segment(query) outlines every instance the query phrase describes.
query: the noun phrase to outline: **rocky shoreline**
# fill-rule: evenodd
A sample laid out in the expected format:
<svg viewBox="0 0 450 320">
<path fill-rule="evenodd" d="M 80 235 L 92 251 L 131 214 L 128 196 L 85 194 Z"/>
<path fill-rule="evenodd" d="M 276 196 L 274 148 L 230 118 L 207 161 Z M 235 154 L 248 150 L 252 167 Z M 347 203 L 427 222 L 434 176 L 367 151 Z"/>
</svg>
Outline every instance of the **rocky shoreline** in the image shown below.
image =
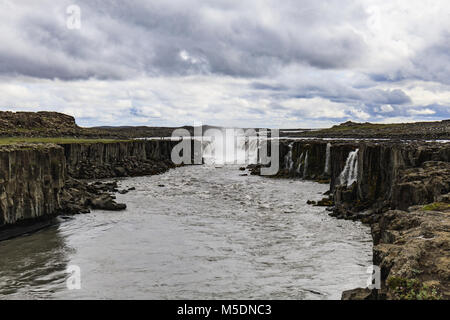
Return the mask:
<svg viewBox="0 0 450 320">
<path fill-rule="evenodd" d="M 330 184 L 330 190 L 320 202 L 310 204 L 327 206 L 331 216 L 342 219 L 359 220 L 370 225 L 373 239 L 373 261 L 381 270 L 382 290 L 355 289 L 343 293 L 342 299 L 448 299 L 450 295 L 449 285 L 450 281 L 450 148 L 449 144 L 416 142 L 386 142 L 314 140 L 296 141 L 282 140 L 280 147 L 280 169 L 277 177 L 298 177 Z M 36 230 L 48 226 L 58 214 L 74 214 L 87 213 L 92 209 L 123 210 L 127 205 L 115 202 L 114 192 L 126 193 L 130 190 L 119 190 L 116 181 L 103 181 L 111 178 L 162 173 L 175 166 L 169 160 L 174 141 L 135 141 L 104 143 L 21 144 L 0 146 L 0 185 L 1 191 L 0 240 Z M 258 174 L 261 166 L 253 164 L 250 168 L 252 174 Z"/>
<path fill-rule="evenodd" d="M 323 200 L 312 204 L 327 206 L 331 216 L 342 219 L 358 220 L 370 226 L 373 240 L 373 263 L 381 269 L 381 290 L 360 288 L 344 292 L 341 299 L 450 299 L 450 143 L 437 143 L 394 141 L 375 142 L 371 141 L 325 141 L 321 140 L 301 141 L 280 141 L 280 169 L 277 178 L 294 177 L 330 183 L 330 189 Z M 248 166 L 252 174 L 259 174 L 260 166 Z M 313 165 L 305 163 L 305 153 Z"/>
<path fill-rule="evenodd" d="M 311 205 L 327 206 L 331 216 L 342 219 L 359 220 L 371 227 L 373 242 L 373 262 L 381 269 L 381 290 L 361 288 L 344 292 L 342 299 L 450 299 L 450 143 L 395 140 L 384 141 L 356 140 L 295 140 L 281 139 L 280 144 L 280 169 L 276 178 L 295 177 L 330 184 L 330 189 L 322 200 Z M 123 210 L 127 205 L 115 202 L 114 192 L 128 192 L 119 189 L 116 182 L 99 180 L 119 177 L 160 174 L 174 167 L 170 155 L 175 142 L 167 140 L 129 140 L 108 142 L 38 143 L 3 144 L 0 148 L 0 240 L 12 237 L 48 226 L 57 215 L 87 213 L 92 209 Z M 72 117 L 56 113 L 18 113 L 0 112 L 0 121 L 5 135 L 23 134 L 27 136 L 70 136 L 76 138 L 82 136 L 102 136 L 104 128 L 91 130 L 78 127 Z M 446 137 L 450 127 L 447 119 L 435 128 L 433 123 L 405 125 L 399 135 L 413 128 L 428 132 L 423 137 Z M 343 137 L 356 132 L 364 133 L 368 125 L 347 124 L 322 133 L 341 132 Z M 398 129 L 397 125 L 380 127 L 369 125 L 370 129 L 377 137 Z M 248 166 L 252 174 L 260 174 L 261 165 Z M 112 131 L 125 135 L 131 129 L 124 128 Z"/>
<path fill-rule="evenodd" d="M 104 182 L 98 179 L 160 174 L 176 166 L 169 159 L 174 142 L 168 141 L 143 141 L 137 141 L 104 143 L 100 142 L 92 143 L 34 144 L 29 143 L 6 145 L 0 146 L 0 241 L 41 229 L 50 224 L 57 215 L 89 213 L 91 209 L 114 210 L 125 210 L 126 204 L 116 203 L 114 193 L 119 192 L 124 193 L 130 190 L 118 190 L 117 181 Z"/>
</svg>

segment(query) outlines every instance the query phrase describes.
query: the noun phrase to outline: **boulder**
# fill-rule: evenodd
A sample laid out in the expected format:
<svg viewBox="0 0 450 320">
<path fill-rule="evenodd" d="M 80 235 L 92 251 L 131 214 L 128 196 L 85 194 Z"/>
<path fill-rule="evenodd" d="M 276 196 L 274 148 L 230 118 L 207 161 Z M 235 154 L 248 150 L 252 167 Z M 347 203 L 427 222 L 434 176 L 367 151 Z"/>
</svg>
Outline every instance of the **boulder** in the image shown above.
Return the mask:
<svg viewBox="0 0 450 320">
<path fill-rule="evenodd" d="M 342 295 L 341 300 L 375 300 L 377 297 L 377 290 L 373 290 L 366 288 L 355 288 L 357 289 L 348 290 L 343 292 Z"/>
</svg>

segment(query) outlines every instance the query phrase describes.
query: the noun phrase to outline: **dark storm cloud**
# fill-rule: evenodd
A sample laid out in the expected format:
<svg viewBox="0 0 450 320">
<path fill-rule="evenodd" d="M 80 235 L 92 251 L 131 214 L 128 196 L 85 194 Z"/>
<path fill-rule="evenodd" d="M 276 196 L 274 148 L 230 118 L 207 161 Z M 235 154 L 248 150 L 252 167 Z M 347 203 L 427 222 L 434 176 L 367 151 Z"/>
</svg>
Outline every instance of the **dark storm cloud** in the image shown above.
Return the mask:
<svg viewBox="0 0 450 320">
<path fill-rule="evenodd" d="M 410 75 L 419 79 L 429 81 L 434 81 L 447 84 L 450 84 L 450 33 L 447 32 L 443 42 L 429 47 L 417 54 L 413 61 L 414 65 L 414 68 Z"/>
<path fill-rule="evenodd" d="M 51 104 L 79 114 L 79 119 L 91 119 L 93 125 L 102 116 L 105 122 L 159 117 L 168 122 L 190 116 L 194 119 L 235 121 L 248 113 L 258 116 L 263 126 L 271 123 L 274 117 L 292 124 L 310 119 L 330 119 L 383 120 L 387 117 L 408 118 L 431 118 L 448 117 L 450 74 L 450 41 L 446 2 L 442 0 L 436 0 L 435 9 L 419 0 L 410 0 L 407 5 L 399 2 L 342 0 L 309 1 L 305 0 L 248 0 L 244 1 L 156 0 L 117 1 L 113 0 L 64 0 L 56 2 L 49 0 L 2 0 L 0 7 L 0 107 L 22 103 L 31 109 Z M 66 26 L 66 7 L 75 3 L 81 8 L 81 30 L 69 30 Z"/>
<path fill-rule="evenodd" d="M 288 89 L 286 86 L 278 85 L 273 85 L 267 84 L 260 82 L 253 82 L 250 86 L 254 89 L 262 90 L 281 91 Z"/>
<path fill-rule="evenodd" d="M 144 73 L 150 75 L 220 74 L 243 77 L 260 77 L 277 71 L 279 67 L 295 63 L 307 64 L 319 68 L 339 68 L 348 66 L 364 54 L 365 44 L 361 37 L 346 22 L 347 18 L 357 23 L 365 14 L 353 1 L 347 0 L 348 9 L 342 9 L 341 0 L 318 4 L 308 1 L 264 2 L 250 1 L 243 5 L 221 1 L 214 2 L 196 1 L 138 1 L 128 2 L 83 0 L 77 2 L 81 9 L 81 30 L 69 30 L 65 27 L 66 7 L 62 2 L 56 7 L 48 2 L 38 5 L 28 3 L 23 6 L 15 5 L 14 9 L 20 17 L 12 27 L 21 35 L 12 46 L 29 48 L 29 52 L 21 54 L 4 46 L 0 49 L 2 60 L 0 72 L 5 74 L 18 74 L 40 78 L 80 79 L 93 77 L 104 78 L 125 78 Z"/>
</svg>

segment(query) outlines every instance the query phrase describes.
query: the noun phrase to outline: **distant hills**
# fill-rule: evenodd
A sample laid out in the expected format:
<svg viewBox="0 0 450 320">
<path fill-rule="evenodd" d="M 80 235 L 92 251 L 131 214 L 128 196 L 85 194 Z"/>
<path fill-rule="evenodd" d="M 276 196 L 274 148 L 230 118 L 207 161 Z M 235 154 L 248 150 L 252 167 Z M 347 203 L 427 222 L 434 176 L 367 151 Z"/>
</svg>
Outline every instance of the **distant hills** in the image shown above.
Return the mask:
<svg viewBox="0 0 450 320">
<path fill-rule="evenodd" d="M 77 125 L 74 117 L 62 113 L 42 111 L 38 112 L 22 112 L 0 111 L 0 136 L 53 137 L 109 138 L 167 137 L 171 136 L 173 131 L 178 127 L 121 126 L 104 126 L 84 128 Z M 389 124 L 358 123 L 350 121 L 329 128 L 316 130 L 301 128 L 280 129 L 280 136 L 291 137 L 345 138 L 381 138 L 404 139 L 443 139 L 450 140 L 450 120 L 441 120 L 443 121 Z M 193 136 L 194 132 L 194 126 L 184 126 L 179 128 L 187 129 Z M 208 129 L 221 127 L 204 125 L 202 129 L 204 133 Z"/>
</svg>

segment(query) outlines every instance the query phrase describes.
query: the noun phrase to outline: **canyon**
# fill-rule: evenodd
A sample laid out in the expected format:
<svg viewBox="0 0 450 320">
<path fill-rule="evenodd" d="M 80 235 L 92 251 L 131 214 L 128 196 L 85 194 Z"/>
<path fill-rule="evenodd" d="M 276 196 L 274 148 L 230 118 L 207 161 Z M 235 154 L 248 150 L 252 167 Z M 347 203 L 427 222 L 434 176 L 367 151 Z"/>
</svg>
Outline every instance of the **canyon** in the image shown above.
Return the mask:
<svg viewBox="0 0 450 320">
<path fill-rule="evenodd" d="M 274 178 L 299 178 L 329 185 L 329 190 L 320 201 L 309 201 L 312 205 L 328 207 L 330 215 L 339 219 L 359 220 L 370 226 L 373 240 L 373 263 L 381 268 L 381 290 L 362 288 L 343 292 L 342 299 L 449 299 L 450 292 L 450 146 L 448 142 L 401 140 L 313 139 L 280 139 L 279 144 L 280 170 Z M 119 190 L 116 182 L 106 182 L 100 179 L 160 174 L 175 166 L 171 161 L 171 151 L 177 142 L 169 140 L 126 140 L 122 141 L 97 142 L 21 143 L 0 145 L 0 239 L 6 239 L 47 226 L 54 217 L 61 213 L 68 214 L 88 213 L 92 209 L 123 210 L 127 205 L 116 202 L 114 192 L 125 193 L 131 190 Z M 58 116 L 62 124 L 54 127 L 55 132 L 45 131 L 50 135 L 63 131 L 71 135 L 82 131 L 70 117 Z M 28 115 L 23 125 L 33 128 L 37 125 L 50 126 L 44 119 L 52 118 L 52 114 L 44 113 L 39 117 Z M 252 164 L 248 166 L 251 174 L 259 175 L 262 165 Z M 23 124 L 14 122 L 17 117 L 8 114 L 8 126 L 13 123 L 12 127 Z"/>
<path fill-rule="evenodd" d="M 143 141 L 136 141 L 77 143 L 62 143 L 58 144 L 40 143 L 23 143 L 0 146 L 0 239 L 7 239 L 17 235 L 47 226 L 51 219 L 61 213 L 88 213 L 90 209 L 124 210 L 127 205 L 115 203 L 112 193 L 119 191 L 115 182 L 102 182 L 97 180 L 107 178 L 157 174 L 175 167 L 170 160 L 170 155 L 174 142 L 170 141 Z"/>
<path fill-rule="evenodd" d="M 331 216 L 342 219 L 359 220 L 371 226 L 374 245 L 372 262 L 381 268 L 381 290 L 357 289 L 343 293 L 343 299 L 357 299 L 450 298 L 450 144 L 441 142 L 344 140 L 327 140 L 302 140 L 298 141 L 282 140 L 279 148 L 281 162 L 278 177 L 298 177 L 331 184 L 326 198 L 317 202 L 311 201 L 311 204 L 328 206 Z M 258 166 L 249 166 L 253 173 L 258 174 Z"/>
</svg>

